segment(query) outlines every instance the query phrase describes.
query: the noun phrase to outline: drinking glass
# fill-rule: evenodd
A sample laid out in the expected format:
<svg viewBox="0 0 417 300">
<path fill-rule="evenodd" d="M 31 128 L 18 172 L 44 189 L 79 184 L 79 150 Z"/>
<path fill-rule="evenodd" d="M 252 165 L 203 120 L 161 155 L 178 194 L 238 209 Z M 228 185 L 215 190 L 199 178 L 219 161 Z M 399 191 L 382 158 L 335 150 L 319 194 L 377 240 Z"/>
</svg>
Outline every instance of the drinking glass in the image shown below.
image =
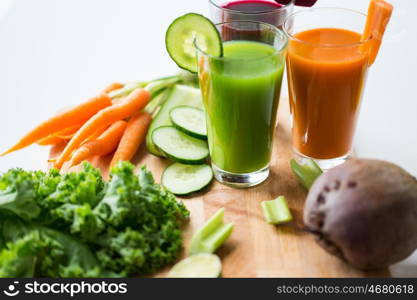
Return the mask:
<svg viewBox="0 0 417 300">
<path fill-rule="evenodd" d="M 289 1 L 288 4 L 283 5 L 271 0 L 239 0 L 235 1 L 231 0 L 209 0 L 211 17 L 214 23 L 218 23 L 238 21 L 244 20 L 249 21 L 265 22 L 275 26 L 281 29 L 286 18 L 293 12 L 294 4 L 294 0 Z"/>
<path fill-rule="evenodd" d="M 370 64 L 369 59 L 370 40 L 361 41 L 360 36 L 366 21 L 366 15 L 355 11 L 339 8 L 314 8 L 308 10 L 297 12 L 287 18 L 284 24 L 284 30 L 289 38 L 287 65 L 287 70 L 292 128 L 292 138 L 294 151 L 299 160 L 310 158 L 315 160 L 325 170 L 344 162 L 351 154 L 353 139 L 368 69 Z M 325 29 L 339 31 L 349 35 L 353 34 L 354 40 L 343 39 L 333 43 L 323 43 L 319 40 L 325 37 L 316 32 Z M 317 42 L 305 41 L 302 34 L 315 32 Z"/>
<path fill-rule="evenodd" d="M 212 166 L 216 179 L 223 183 L 237 187 L 249 187 L 263 182 L 269 176 L 269 167 L 276 121 L 277 110 L 280 94 L 283 70 L 284 70 L 287 41 L 285 34 L 274 26 L 265 23 L 246 21 L 238 21 L 218 24 L 217 27 L 222 37 L 225 54 L 221 57 L 212 56 L 208 54 L 196 44 L 199 69 L 199 78 L 206 115 L 209 146 Z M 249 33 L 251 41 L 247 39 Z"/>
</svg>

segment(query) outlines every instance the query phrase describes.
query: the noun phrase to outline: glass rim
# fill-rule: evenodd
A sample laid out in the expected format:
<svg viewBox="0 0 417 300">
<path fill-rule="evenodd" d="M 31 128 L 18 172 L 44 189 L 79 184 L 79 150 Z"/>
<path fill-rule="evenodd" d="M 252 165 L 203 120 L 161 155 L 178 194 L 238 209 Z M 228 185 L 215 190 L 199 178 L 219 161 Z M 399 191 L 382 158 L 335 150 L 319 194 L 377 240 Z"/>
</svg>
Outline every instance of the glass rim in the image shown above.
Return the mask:
<svg viewBox="0 0 417 300">
<path fill-rule="evenodd" d="M 241 20 L 243 21 L 238 21 L 224 22 L 215 24 L 216 27 L 219 26 L 236 23 L 245 23 L 256 24 L 264 26 L 274 31 L 275 36 L 280 36 L 283 40 L 283 42 L 278 49 L 272 45 L 269 46 L 273 46 L 275 50 L 273 53 L 255 58 L 247 59 L 249 58 L 226 58 L 223 56 L 217 56 L 209 54 L 205 51 L 200 48 L 197 44 L 197 38 L 194 38 L 193 43 L 196 50 L 206 56 L 212 59 L 220 60 L 239 61 L 246 61 L 259 60 L 267 58 L 278 54 L 285 50 L 288 44 L 288 38 L 284 32 L 275 26 L 268 23 L 256 21 L 249 21 Z M 223 39 L 221 43 L 224 43 Z M 253 42 L 259 42 L 258 40 Z"/>
<path fill-rule="evenodd" d="M 292 24 L 289 22 L 299 15 L 306 13 L 311 13 L 318 10 L 324 11 L 325 10 L 336 10 L 340 11 L 347 12 L 361 16 L 365 18 L 367 17 L 367 14 L 356 10 L 346 8 L 334 7 L 316 7 L 314 8 L 310 8 L 306 10 L 297 11 L 291 14 L 284 20 L 283 27 L 283 31 L 287 36 L 289 40 L 293 40 L 299 43 L 315 47 L 328 48 L 344 48 L 360 46 L 365 44 L 369 42 L 372 38 L 372 37 L 367 38 L 366 40 L 362 40 L 358 42 L 345 44 L 336 45 L 326 44 L 313 43 L 302 40 L 297 38 L 292 34 L 288 32 L 288 28 L 292 28 Z"/>
<path fill-rule="evenodd" d="M 226 8 L 216 3 L 216 0 L 209 0 L 209 3 L 216 7 L 217 8 L 234 14 L 247 15 L 253 15 L 268 14 L 273 13 L 280 10 L 287 8 L 289 6 L 294 5 L 295 1 L 296 0 L 289 0 L 291 1 L 287 4 L 281 4 L 282 6 L 267 11 L 251 12 L 244 12 Z"/>
</svg>

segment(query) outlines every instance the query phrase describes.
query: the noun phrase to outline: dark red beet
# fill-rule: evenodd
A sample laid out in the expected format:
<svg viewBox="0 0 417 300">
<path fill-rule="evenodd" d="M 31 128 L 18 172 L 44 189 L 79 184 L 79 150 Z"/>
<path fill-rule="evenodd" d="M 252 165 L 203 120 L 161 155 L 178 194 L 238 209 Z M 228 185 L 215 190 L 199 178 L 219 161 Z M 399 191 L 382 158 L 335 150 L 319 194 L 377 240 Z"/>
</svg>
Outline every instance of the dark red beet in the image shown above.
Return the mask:
<svg viewBox="0 0 417 300">
<path fill-rule="evenodd" d="M 377 269 L 384 268 L 409 256 L 417 247 L 417 180 L 401 168 L 391 163 L 376 160 L 352 159 L 347 162 L 330 170 L 319 177 L 310 190 L 306 202 L 304 217 L 307 228 L 316 236 L 319 243 L 329 252 L 345 260 L 351 264 L 361 269 Z"/>
</svg>

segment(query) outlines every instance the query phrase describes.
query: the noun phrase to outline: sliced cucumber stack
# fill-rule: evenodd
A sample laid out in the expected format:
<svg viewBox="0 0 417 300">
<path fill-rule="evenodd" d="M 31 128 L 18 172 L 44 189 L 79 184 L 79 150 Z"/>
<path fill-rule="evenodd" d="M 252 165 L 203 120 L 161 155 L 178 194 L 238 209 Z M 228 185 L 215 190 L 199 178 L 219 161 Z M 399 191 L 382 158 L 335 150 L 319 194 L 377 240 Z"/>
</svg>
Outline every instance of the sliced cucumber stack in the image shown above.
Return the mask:
<svg viewBox="0 0 417 300">
<path fill-rule="evenodd" d="M 220 276 L 222 268 L 221 262 L 218 256 L 213 254 L 203 253 L 187 257 L 179 262 L 172 268 L 167 277 L 172 278 L 216 278 Z"/>
<path fill-rule="evenodd" d="M 166 189 L 174 194 L 179 195 L 185 195 L 202 190 L 209 185 L 213 178 L 213 173 L 211 167 L 207 165 L 188 165 L 179 163 L 175 163 L 166 168 L 162 175 L 161 183 Z"/>
<path fill-rule="evenodd" d="M 201 97 L 201 93 L 199 89 L 186 86 L 182 85 L 175 85 L 169 95 L 167 99 L 160 109 L 158 113 L 154 118 L 151 124 L 146 138 L 146 142 L 148 150 L 153 154 L 159 156 L 163 156 L 163 154 L 157 149 L 152 140 L 152 135 L 154 130 L 162 126 L 167 126 L 172 125 L 169 114 L 171 110 L 175 107 L 182 105 L 193 106 L 197 108 L 202 108 L 203 106 Z"/>
<path fill-rule="evenodd" d="M 215 25 L 207 18 L 199 14 L 193 13 L 188 13 L 174 20 L 167 30 L 165 39 L 167 51 L 171 57 L 179 67 L 194 73 L 198 72 L 198 64 L 196 56 L 196 49 L 194 43 L 195 42 L 201 50 L 210 55 L 219 57 L 223 55 L 223 48 L 220 34 Z"/>
<path fill-rule="evenodd" d="M 203 164 L 209 155 L 208 147 L 206 142 L 196 138 L 189 136 L 172 126 L 163 126 L 154 130 L 152 134 L 152 139 L 157 148 L 165 154 L 169 158 L 174 161 L 187 164 Z"/>
<path fill-rule="evenodd" d="M 189 135 L 203 140 L 207 139 L 206 121 L 204 111 L 190 106 L 178 106 L 171 110 L 170 115 L 171 121 L 176 128 L 181 131 Z"/>
</svg>

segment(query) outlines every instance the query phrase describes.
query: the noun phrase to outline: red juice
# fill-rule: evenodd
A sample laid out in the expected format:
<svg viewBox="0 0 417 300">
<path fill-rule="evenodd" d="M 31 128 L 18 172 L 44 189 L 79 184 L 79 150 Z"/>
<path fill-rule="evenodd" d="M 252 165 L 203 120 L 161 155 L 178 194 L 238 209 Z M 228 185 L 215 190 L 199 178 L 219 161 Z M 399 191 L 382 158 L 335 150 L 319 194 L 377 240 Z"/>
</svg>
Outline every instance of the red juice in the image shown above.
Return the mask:
<svg viewBox="0 0 417 300">
<path fill-rule="evenodd" d="M 318 0 L 296 0 L 295 3 L 296 6 L 312 7 L 317 1 Z M 292 0 L 278 0 L 276 1 L 284 5 L 291 3 Z"/>
<path fill-rule="evenodd" d="M 267 1 L 263 0 L 252 0 L 250 1 L 241 0 L 237 1 L 233 1 L 223 5 L 223 8 L 241 12 L 252 13 L 268 12 L 275 9 L 279 9 L 283 6 L 282 5 L 276 2 Z"/>
<path fill-rule="evenodd" d="M 237 0 L 235 1 L 227 2 L 221 6 L 222 10 L 220 16 L 220 22 L 248 21 L 253 21 L 262 22 L 274 25 L 279 28 L 281 28 L 286 17 L 292 12 L 293 4 L 283 5 L 271 0 Z M 259 40 L 261 32 L 260 30 L 254 30 L 253 27 L 249 30 L 245 30 L 241 28 L 238 30 L 233 29 L 233 23 L 228 26 L 223 28 L 222 33 L 224 41 L 238 39 L 255 40 Z"/>
</svg>

